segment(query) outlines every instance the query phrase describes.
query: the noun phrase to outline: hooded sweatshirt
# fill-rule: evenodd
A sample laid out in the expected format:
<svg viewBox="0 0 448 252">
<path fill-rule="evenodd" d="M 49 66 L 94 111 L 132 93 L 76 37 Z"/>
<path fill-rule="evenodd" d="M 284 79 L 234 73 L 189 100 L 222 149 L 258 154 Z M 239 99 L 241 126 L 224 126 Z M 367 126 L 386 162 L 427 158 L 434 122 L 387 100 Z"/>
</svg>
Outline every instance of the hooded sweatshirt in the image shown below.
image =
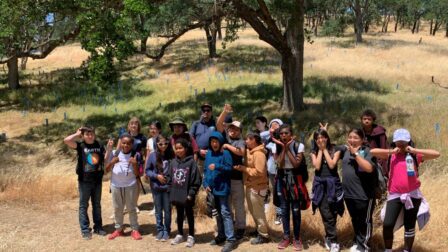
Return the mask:
<svg viewBox="0 0 448 252">
<path fill-rule="evenodd" d="M 247 149 L 245 162 L 246 161 L 244 173 L 244 184 L 249 188 L 256 190 L 260 190 L 267 189 L 268 187 L 267 167 L 266 160 L 266 150 L 262 144 L 250 150 Z"/>
<path fill-rule="evenodd" d="M 163 166 L 162 164 L 162 169 L 158 169 L 157 164 L 157 155 L 161 155 L 162 154 L 156 152 L 152 152 L 149 156 L 145 169 L 145 174 L 149 177 L 150 181 L 151 189 L 157 191 L 164 192 L 168 190 L 168 186 L 167 184 L 163 184 L 156 178 L 159 174 L 164 176 L 166 179 L 169 175 L 169 160 L 162 158 Z"/>
<path fill-rule="evenodd" d="M 194 200 L 197 193 L 201 184 L 201 178 L 197 168 L 197 165 L 192 155 L 181 159 L 177 157 L 171 160 L 170 164 L 168 180 L 168 191 L 170 194 L 170 200 L 173 204 L 178 205 L 185 205 L 187 202 L 187 196 L 191 196 L 191 201 L 190 203 L 194 204 Z"/>
<path fill-rule="evenodd" d="M 228 150 L 221 151 L 221 148 L 225 140 L 221 133 L 217 131 L 211 133 L 209 140 L 209 149 L 205 157 L 204 166 L 204 179 L 203 184 L 204 188 L 210 187 L 214 195 L 222 196 L 226 196 L 230 194 L 231 173 L 232 169 L 232 156 Z M 219 141 L 220 145 L 218 152 L 213 151 L 210 143 L 213 138 L 217 139 Z M 209 166 L 210 164 L 215 164 L 215 169 L 210 171 Z"/>
<path fill-rule="evenodd" d="M 370 149 L 377 148 L 387 149 L 388 147 L 386 132 L 386 130 L 383 126 L 374 124 L 372 126 L 373 128 L 371 134 L 369 134 L 365 133 L 365 138 L 366 136 L 365 142 L 369 145 Z"/>
</svg>

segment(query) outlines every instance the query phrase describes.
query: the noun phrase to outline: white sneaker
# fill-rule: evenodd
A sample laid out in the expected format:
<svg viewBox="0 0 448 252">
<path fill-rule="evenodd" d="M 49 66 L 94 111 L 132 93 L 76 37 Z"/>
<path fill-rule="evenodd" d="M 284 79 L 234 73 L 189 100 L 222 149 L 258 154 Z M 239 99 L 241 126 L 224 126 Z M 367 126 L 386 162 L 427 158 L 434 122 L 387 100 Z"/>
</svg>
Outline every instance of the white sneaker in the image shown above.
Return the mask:
<svg viewBox="0 0 448 252">
<path fill-rule="evenodd" d="M 330 250 L 330 252 L 338 252 L 340 251 L 340 247 L 338 243 L 331 243 Z"/>
<path fill-rule="evenodd" d="M 326 236 L 324 239 L 324 243 L 326 250 L 330 251 L 331 249 L 331 242 Z"/>
<path fill-rule="evenodd" d="M 350 248 L 350 252 L 364 252 L 366 251 L 362 248 L 361 248 L 356 244 L 355 244 Z"/>
<path fill-rule="evenodd" d="M 184 241 L 184 240 L 183 236 L 178 234 L 179 235 L 176 235 L 174 239 L 171 241 L 171 245 L 176 245 Z"/>
<path fill-rule="evenodd" d="M 194 246 L 195 242 L 195 241 L 194 237 L 190 236 L 188 236 L 187 240 L 186 247 L 190 248 Z"/>
</svg>

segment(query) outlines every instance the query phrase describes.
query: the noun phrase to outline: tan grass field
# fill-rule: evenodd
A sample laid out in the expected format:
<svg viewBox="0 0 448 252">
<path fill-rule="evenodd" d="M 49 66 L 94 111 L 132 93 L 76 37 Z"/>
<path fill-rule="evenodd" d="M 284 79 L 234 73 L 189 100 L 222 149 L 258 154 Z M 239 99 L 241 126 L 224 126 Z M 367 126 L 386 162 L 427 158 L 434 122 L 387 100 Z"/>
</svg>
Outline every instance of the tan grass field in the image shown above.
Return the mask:
<svg viewBox="0 0 448 252">
<path fill-rule="evenodd" d="M 200 92 L 205 87 L 208 92 L 235 88 L 244 84 L 252 86 L 262 82 L 281 84 L 281 75 L 278 66 L 273 72 L 233 71 L 229 82 L 215 78 L 216 74 L 223 71 L 225 59 L 218 59 L 208 71 L 182 70 L 169 64 L 181 61 L 180 51 L 184 52 L 186 43 L 196 41 L 198 53 L 192 52 L 191 57 L 207 57 L 203 31 L 196 30 L 189 33 L 181 39 L 159 64 L 137 56 L 128 61 L 135 68 L 123 71 L 123 76 L 139 78 L 137 86 L 142 90 L 154 92 L 146 97 L 134 97 L 126 102 L 118 102 L 113 107 L 104 108 L 93 104 L 85 104 L 85 112 L 81 112 L 81 104 L 62 104 L 53 111 L 29 110 L 25 115 L 14 104 L 0 106 L 0 132 L 7 132 L 8 142 L 0 144 L 0 214 L 2 221 L 0 228 L 0 251 L 75 251 L 112 250 L 189 251 L 181 245 L 173 247 L 167 243 L 155 242 L 155 218 L 146 211 L 152 206 L 151 195 L 141 195 L 139 202 L 143 211 L 138 215 L 143 237 L 143 241 L 134 241 L 128 236 L 110 242 L 104 237 L 94 236 L 91 241 L 83 241 L 80 236 L 77 210 L 78 204 L 74 154 L 61 151 L 63 135 L 53 137 L 60 140 L 47 145 L 33 129 L 41 127 L 47 117 L 52 125 L 64 122 L 63 113 L 67 113 L 69 118 L 82 121 L 92 115 L 120 115 L 122 121 L 137 109 L 152 111 L 157 105 L 189 100 L 192 95 L 189 85 Z M 431 207 L 431 220 L 424 230 L 417 232 L 414 251 L 444 251 L 448 244 L 446 229 L 448 222 L 446 183 L 448 173 L 446 168 L 448 140 L 448 89 L 439 88 L 431 82 L 431 76 L 436 82 L 448 87 L 448 38 L 428 36 L 426 30 L 414 35 L 406 30 L 388 34 L 370 33 L 364 36 L 367 43 L 363 45 L 354 45 L 352 35 L 339 38 L 314 38 L 314 43 L 305 45 L 305 78 L 317 77 L 326 78 L 339 77 L 361 78 L 375 81 L 389 92 L 379 94 L 365 93 L 379 109 L 379 121 L 387 127 L 389 134 L 399 127 L 408 127 L 419 147 L 439 149 L 443 156 L 421 167 L 422 191 Z M 75 43 L 57 49 L 44 60 L 28 61 L 28 73 L 48 72 L 69 68 L 77 68 L 89 55 Z M 302 212 L 302 234 L 309 251 L 326 251 L 319 243 L 323 236 L 323 226 L 319 215 L 312 216 L 311 210 Z M 214 222 L 210 219 L 199 216 L 196 221 L 197 245 L 193 248 L 198 251 L 219 251 L 206 244 L 213 238 Z M 261 47 L 261 51 L 273 51 L 251 30 L 246 30 L 240 34 L 240 39 L 228 46 L 227 52 L 241 48 Z M 104 181 L 102 202 L 103 222 L 109 232 L 113 230 L 113 221 L 108 218 L 112 212 L 108 183 Z M 312 116 L 325 120 L 326 111 L 321 111 L 322 115 L 317 115 L 312 105 L 323 103 L 319 98 L 305 98 L 311 108 L 294 119 L 300 128 Z M 348 250 L 352 233 L 348 213 L 338 221 L 339 239 Z M 239 246 L 239 251 L 277 251 L 275 243 L 253 247 L 246 241 Z M 278 103 L 273 101 L 262 106 L 268 117 L 286 114 L 278 111 Z M 375 251 L 382 247 L 381 224 L 376 220 L 373 239 Z M 348 128 L 341 121 L 330 122 L 330 133 L 336 135 Z M 273 225 L 271 212 L 269 218 L 272 229 L 273 240 L 278 241 L 282 227 Z M 401 249 L 403 230 L 396 232 L 394 248 Z M 1 92 L 7 93 L 8 99 L 19 100 L 20 93 L 8 92 L 0 85 Z M 152 76 L 160 70 L 160 78 L 147 78 L 145 70 Z M 181 108 L 184 113 L 195 113 L 193 108 Z M 253 230 L 253 220 L 248 213 L 247 220 Z M 440 126 L 440 132 L 434 130 L 437 122 Z M 175 232 L 175 214 L 171 228 Z M 151 45 L 163 42 L 155 40 L 150 41 Z M 342 113 L 341 117 L 358 117 Z M 161 116 L 164 112 L 157 112 L 153 117 Z M 187 82 L 184 77 L 187 73 L 190 78 Z M 242 95 L 234 93 L 236 100 Z M 358 97 L 356 92 L 347 95 Z M 422 44 L 417 43 L 422 36 Z M 141 118 L 146 122 L 150 118 Z M 40 86 L 33 81 L 32 85 Z"/>
</svg>

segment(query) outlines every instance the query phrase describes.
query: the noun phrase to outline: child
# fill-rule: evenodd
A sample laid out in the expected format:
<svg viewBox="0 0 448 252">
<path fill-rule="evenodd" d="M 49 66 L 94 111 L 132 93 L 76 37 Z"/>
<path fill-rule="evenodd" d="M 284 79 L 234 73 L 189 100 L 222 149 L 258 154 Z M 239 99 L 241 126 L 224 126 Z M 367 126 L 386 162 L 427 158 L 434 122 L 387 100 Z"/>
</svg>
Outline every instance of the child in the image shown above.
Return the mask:
<svg viewBox="0 0 448 252">
<path fill-rule="evenodd" d="M 170 129 L 173 133 L 170 142 L 174 149 L 175 145 L 175 142 L 179 139 L 184 139 L 188 142 L 190 142 L 193 152 L 195 162 L 198 158 L 199 148 L 195 139 L 189 134 L 187 126 L 183 118 L 179 117 L 175 117 L 169 124 Z"/>
<path fill-rule="evenodd" d="M 304 145 L 295 141 L 292 131 L 292 127 L 286 123 L 279 127 L 279 133 L 280 139 L 273 138 L 273 141 L 276 142 L 276 153 L 275 155 L 277 163 L 276 192 L 275 196 L 279 198 L 282 215 L 283 233 L 283 239 L 278 245 L 278 249 L 285 249 L 291 243 L 290 232 L 290 214 L 292 211 L 293 221 L 293 246 L 294 250 L 298 251 L 303 249 L 303 247 L 300 235 L 301 215 L 301 210 L 309 207 L 309 199 L 307 190 L 304 184 L 303 178 L 300 170 L 302 161 L 304 158 Z"/>
<path fill-rule="evenodd" d="M 394 227 L 401 211 L 404 211 L 404 224 L 405 228 L 404 237 L 404 251 L 411 251 L 413 245 L 415 234 L 415 227 L 420 205 L 424 203 L 423 196 L 419 188 L 421 183 L 418 178 L 418 167 L 422 161 L 438 158 L 440 155 L 439 151 L 428 149 L 420 149 L 414 148 L 409 131 L 405 129 L 397 129 L 393 135 L 393 140 L 392 149 L 372 149 L 371 152 L 374 156 L 385 160 L 389 160 L 389 181 L 388 190 L 389 194 L 387 199 L 384 222 L 383 223 L 383 236 L 385 247 L 387 252 L 392 251 Z M 409 169 L 407 163 L 410 163 Z"/>
<path fill-rule="evenodd" d="M 156 138 L 161 134 L 162 126 L 160 122 L 158 121 L 153 121 L 149 126 L 149 139 L 147 140 L 146 151 L 146 155 L 144 156 L 148 157 L 152 152 L 156 151 L 157 146 L 156 143 Z"/>
<path fill-rule="evenodd" d="M 272 194 L 275 192 L 275 177 L 277 173 L 277 168 L 275 159 L 274 155 L 276 151 L 276 144 L 273 140 L 273 138 L 279 139 L 278 133 L 278 129 L 283 123 L 281 120 L 276 118 L 270 121 L 269 126 L 269 138 L 267 143 L 265 147 L 268 153 L 267 156 L 267 169 L 269 178 L 270 190 Z M 281 224 L 282 217 L 281 216 L 281 208 L 275 206 L 276 215 L 274 220 L 274 224 L 279 225 Z"/>
<path fill-rule="evenodd" d="M 342 165 L 342 184 L 344 192 L 344 200 L 351 218 L 352 224 L 354 231 L 353 245 L 350 251 L 369 251 L 369 243 L 373 229 L 372 220 L 372 216 L 375 206 L 375 188 L 376 184 L 375 161 L 370 152 L 370 148 L 364 144 L 364 133 L 362 129 L 352 129 L 349 132 L 346 146 L 341 149 Z"/>
<path fill-rule="evenodd" d="M 337 164 L 341 153 L 335 146 L 331 144 L 330 138 L 326 130 L 320 129 L 313 134 L 314 146 L 311 155 L 312 163 L 315 169 L 315 175 L 313 183 L 313 196 L 312 200 L 313 212 L 314 214 L 318 207 L 325 229 L 325 245 L 326 249 L 332 252 L 340 252 L 339 244 L 337 242 L 337 236 L 336 223 L 338 213 L 341 217 L 344 211 L 343 194 L 342 185 L 339 177 Z"/>
<path fill-rule="evenodd" d="M 244 140 L 242 137 L 242 124 L 238 121 L 232 121 L 231 123 L 225 124 L 226 119 L 230 118 L 229 116 L 233 111 L 231 104 L 225 104 L 223 110 L 218 119 L 216 125 L 218 131 L 225 135 L 226 141 L 222 148 L 230 151 L 232 158 L 232 162 L 233 166 L 243 164 L 243 158 L 245 154 L 245 145 Z M 234 218 L 235 222 L 235 236 L 237 240 L 243 239 L 246 227 L 246 215 L 244 201 L 245 201 L 244 190 L 243 176 L 242 172 L 232 168 L 231 177 L 231 190 L 230 197 L 231 205 L 235 212 Z"/>
<path fill-rule="evenodd" d="M 171 205 L 169 198 L 167 179 L 169 171 L 169 161 L 174 158 L 174 154 L 168 139 L 162 135 L 156 136 L 156 150 L 149 155 L 146 168 L 146 176 L 149 178 L 153 197 L 155 211 L 157 232 L 156 239 L 158 241 L 167 241 L 169 238 L 171 227 Z"/>
<path fill-rule="evenodd" d="M 79 221 L 81 229 L 82 239 L 89 240 L 92 238 L 89 218 L 87 212 L 89 200 L 90 198 L 92 203 L 94 225 L 93 232 L 103 236 L 107 235 L 102 226 L 101 207 L 102 179 L 103 175 L 104 148 L 96 139 L 94 127 L 86 126 L 81 128 L 80 128 L 73 134 L 64 139 L 64 143 L 71 148 L 77 150 L 78 160 L 76 170 L 78 177 L 79 203 Z"/>
<path fill-rule="evenodd" d="M 131 135 L 134 139 L 132 147 L 132 151 L 139 154 L 135 157 L 137 157 L 137 166 L 139 172 L 139 176 L 143 176 L 143 165 L 145 164 L 144 157 L 146 157 L 146 150 L 145 150 L 147 143 L 147 139 L 141 132 L 142 125 L 140 120 L 136 117 L 132 117 L 128 123 L 127 128 L 128 132 L 127 134 Z M 139 183 L 137 196 L 135 204 L 137 213 L 141 212 L 138 207 L 138 201 L 140 193 L 140 179 L 136 182 Z M 121 146 L 121 135 L 115 149 L 120 150 Z"/>
<path fill-rule="evenodd" d="M 258 133 L 248 133 L 245 140 L 247 148 L 244 165 L 238 165 L 233 168 L 243 172 L 244 178 L 244 183 L 246 187 L 246 191 L 245 194 L 248 207 L 256 225 L 257 237 L 251 240 L 251 245 L 256 245 L 270 242 L 268 230 L 268 226 L 264 209 L 264 201 L 267 195 L 268 187 L 268 180 L 266 162 L 266 152 L 260 136 Z"/>
<path fill-rule="evenodd" d="M 168 185 L 171 203 L 176 206 L 177 214 L 177 221 L 178 233 L 175 238 L 171 241 L 171 245 L 176 245 L 184 241 L 183 232 L 183 226 L 185 215 L 186 213 L 189 229 L 189 235 L 188 235 L 186 247 L 193 247 L 195 243 L 194 234 L 194 214 L 193 209 L 195 202 L 195 198 L 201 185 L 201 178 L 195 161 L 193 157 L 193 150 L 190 142 L 182 138 L 176 140 L 175 145 L 175 153 L 176 157 L 170 162 L 170 167 L 168 181 Z"/>
<path fill-rule="evenodd" d="M 114 209 L 115 231 L 107 239 L 112 240 L 123 235 L 123 213 L 125 205 L 129 211 L 129 217 L 130 225 L 132 229 L 131 236 L 134 240 L 138 240 L 142 239 L 141 235 L 138 230 L 139 228 L 136 209 L 136 201 L 139 186 L 136 177 L 139 176 L 138 166 L 136 158 L 132 156 L 133 139 L 131 135 L 124 133 L 120 138 L 120 149 L 112 152 L 113 140 L 109 140 L 107 147 L 106 158 L 108 162 L 106 166 L 106 172 L 112 170 L 111 181 L 112 201 Z"/>
<path fill-rule="evenodd" d="M 255 132 L 259 132 L 258 133 L 262 139 L 263 144 L 267 144 L 268 140 L 269 140 L 270 134 L 269 128 L 267 124 L 268 124 L 267 118 L 263 116 L 258 116 L 255 118 L 255 122 L 256 128 Z"/>
<path fill-rule="evenodd" d="M 209 150 L 205 156 L 204 167 L 204 178 L 203 185 L 206 190 L 214 195 L 215 205 L 218 212 L 217 220 L 218 234 L 211 243 L 211 245 L 218 245 L 226 242 L 221 252 L 226 252 L 231 251 L 235 248 L 236 240 L 234 236 L 233 222 L 229 206 L 230 187 L 232 164 L 232 158 L 230 152 L 227 150 L 222 150 L 222 146 L 224 143 L 224 138 L 220 132 L 215 131 L 211 133 L 209 140 Z"/>
</svg>

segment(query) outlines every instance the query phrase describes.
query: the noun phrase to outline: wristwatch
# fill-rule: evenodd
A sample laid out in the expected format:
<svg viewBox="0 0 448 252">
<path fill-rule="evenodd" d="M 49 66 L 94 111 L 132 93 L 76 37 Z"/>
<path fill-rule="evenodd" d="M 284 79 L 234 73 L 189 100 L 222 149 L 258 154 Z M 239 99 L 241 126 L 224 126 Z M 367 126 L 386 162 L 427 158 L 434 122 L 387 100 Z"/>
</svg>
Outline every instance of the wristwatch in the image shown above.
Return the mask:
<svg viewBox="0 0 448 252">
<path fill-rule="evenodd" d="M 359 156 L 359 152 L 355 152 L 353 155 L 356 159 L 356 156 Z"/>
</svg>

